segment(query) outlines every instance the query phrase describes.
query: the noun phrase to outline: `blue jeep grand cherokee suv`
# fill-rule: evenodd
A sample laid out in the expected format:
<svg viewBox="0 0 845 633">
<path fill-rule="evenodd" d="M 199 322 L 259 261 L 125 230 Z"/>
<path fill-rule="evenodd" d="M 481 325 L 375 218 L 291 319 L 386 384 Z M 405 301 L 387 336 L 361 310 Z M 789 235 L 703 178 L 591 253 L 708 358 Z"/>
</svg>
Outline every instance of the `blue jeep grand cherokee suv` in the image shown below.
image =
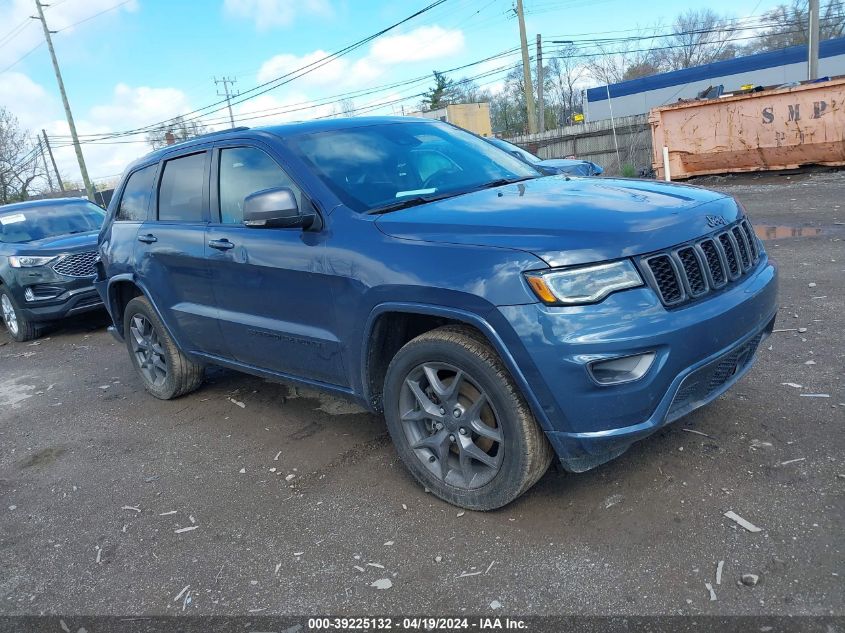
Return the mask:
<svg viewBox="0 0 845 633">
<path fill-rule="evenodd" d="M 555 453 L 566 469 L 583 472 L 622 453 L 630 444 L 720 395 L 749 369 L 759 342 L 772 330 L 776 309 L 776 273 L 739 204 L 731 197 L 701 189 L 639 180 L 546 177 L 480 138 L 440 122 L 401 118 L 353 118 L 227 131 L 156 151 L 130 166 L 116 193 L 99 239 L 101 261 L 97 286 L 146 388 L 158 398 L 174 398 L 199 387 L 205 364 L 215 364 L 266 377 L 293 380 L 348 396 L 384 415 L 397 451 L 412 474 L 438 497 L 470 509 L 493 509 L 511 501 L 540 479 Z"/>
</svg>

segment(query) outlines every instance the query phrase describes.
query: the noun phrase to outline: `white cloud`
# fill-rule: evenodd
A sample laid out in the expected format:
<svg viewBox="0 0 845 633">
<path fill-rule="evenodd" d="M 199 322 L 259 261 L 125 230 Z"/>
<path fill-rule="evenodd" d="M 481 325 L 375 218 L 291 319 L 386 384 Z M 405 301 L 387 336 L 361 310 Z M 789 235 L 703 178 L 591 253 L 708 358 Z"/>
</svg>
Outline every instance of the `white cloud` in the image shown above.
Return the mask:
<svg viewBox="0 0 845 633">
<path fill-rule="evenodd" d="M 391 65 L 435 59 L 451 56 L 458 53 L 464 48 L 464 36 L 461 30 L 454 29 L 450 30 L 435 25 L 419 27 L 408 33 L 382 37 L 374 41 L 368 57 L 374 64 Z"/>
<path fill-rule="evenodd" d="M 274 56 L 262 64 L 257 77 L 258 83 L 263 83 L 284 75 L 301 68 L 315 64 L 313 70 L 309 68 L 309 72 L 299 80 L 318 85 L 335 83 L 342 79 L 348 67 L 348 62 L 342 58 L 336 58 L 321 63 L 319 62 L 331 54 L 322 50 L 317 50 L 301 57 L 289 54 L 282 54 Z"/>
<path fill-rule="evenodd" d="M 98 125 L 110 130 L 122 130 L 129 129 L 157 121 L 164 120 L 189 111 L 192 109 L 187 97 L 181 90 L 174 88 L 131 87 L 123 83 L 119 83 L 114 87 L 111 102 L 91 107 L 88 119 Z"/>
<path fill-rule="evenodd" d="M 224 11 L 229 15 L 236 17 L 252 20 L 258 30 L 267 30 L 277 27 L 286 27 L 293 23 L 299 14 L 307 14 L 325 17 L 333 16 L 333 10 L 328 0 L 224 0 Z"/>
<path fill-rule="evenodd" d="M 44 40 L 42 28 L 38 21 L 30 18 L 36 12 L 32 0 L 14 0 L 10 3 L 3 2 L 0 6 L 0 24 L 4 25 L 4 33 L 15 33 L 15 36 L 5 41 L 0 50 L 0 66 L 11 64 Z M 57 40 L 90 24 L 94 24 L 94 20 L 77 26 L 73 25 L 99 12 L 114 8 L 115 4 L 114 0 L 86 0 L 82 2 L 76 1 L 63 2 L 53 7 L 45 7 L 45 16 L 51 31 L 65 30 L 56 36 Z M 96 22 L 98 28 L 103 28 L 103 21 L 110 15 L 118 15 L 121 11 L 132 12 L 138 9 L 137 0 L 133 0 L 99 17 Z M 19 25 L 24 25 L 20 31 L 16 30 Z M 46 55 L 46 47 L 42 53 L 32 53 Z"/>
<path fill-rule="evenodd" d="M 364 56 L 357 59 L 346 57 L 337 58 L 316 67 L 295 80 L 297 86 L 303 85 L 335 88 L 334 92 L 366 87 L 398 65 L 452 57 L 464 49 L 464 36 L 462 30 L 448 30 L 436 25 L 419 27 L 406 33 L 382 37 L 374 41 Z M 321 49 L 303 55 L 279 54 L 269 59 L 262 65 L 257 77 L 259 83 L 266 82 L 319 61 L 331 53 Z"/>
</svg>

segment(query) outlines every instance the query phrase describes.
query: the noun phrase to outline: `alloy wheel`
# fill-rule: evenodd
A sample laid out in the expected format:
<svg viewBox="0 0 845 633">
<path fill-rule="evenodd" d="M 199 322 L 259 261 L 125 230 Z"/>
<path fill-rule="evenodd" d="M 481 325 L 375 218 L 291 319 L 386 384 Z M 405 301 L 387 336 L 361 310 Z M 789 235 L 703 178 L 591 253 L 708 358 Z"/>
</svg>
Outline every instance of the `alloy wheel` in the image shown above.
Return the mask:
<svg viewBox="0 0 845 633">
<path fill-rule="evenodd" d="M 18 334 L 18 323 L 17 316 L 9 298 L 5 293 L 0 296 L 0 307 L 2 310 L 2 314 L 4 322 L 11 334 L 16 335 Z"/>
<path fill-rule="evenodd" d="M 131 320 L 130 329 L 132 350 L 141 372 L 151 385 L 158 387 L 165 383 L 168 371 L 165 354 L 157 332 L 152 323 L 143 314 L 135 314 Z"/>
<path fill-rule="evenodd" d="M 423 363 L 409 372 L 403 385 L 399 400 L 401 425 L 409 444 L 416 456 L 430 472 L 447 484 L 464 489 L 476 489 L 490 482 L 500 471 L 504 455 L 504 439 L 499 419 L 487 394 L 471 376 L 461 369 L 447 363 Z"/>
</svg>

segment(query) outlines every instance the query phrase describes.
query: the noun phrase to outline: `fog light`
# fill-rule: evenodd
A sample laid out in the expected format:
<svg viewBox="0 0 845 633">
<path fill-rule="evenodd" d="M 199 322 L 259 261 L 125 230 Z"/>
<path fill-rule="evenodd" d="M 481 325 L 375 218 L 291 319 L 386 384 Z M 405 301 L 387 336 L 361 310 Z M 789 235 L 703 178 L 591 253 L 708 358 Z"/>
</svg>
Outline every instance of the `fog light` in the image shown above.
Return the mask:
<svg viewBox="0 0 845 633">
<path fill-rule="evenodd" d="M 64 288 L 47 285 L 36 285 L 25 288 L 24 295 L 26 301 L 31 302 L 48 300 L 56 298 L 64 292 Z"/>
<path fill-rule="evenodd" d="M 648 352 L 629 356 L 590 363 L 589 370 L 594 380 L 601 385 L 614 385 L 638 380 L 645 375 L 653 363 L 655 356 L 655 352 Z"/>
</svg>

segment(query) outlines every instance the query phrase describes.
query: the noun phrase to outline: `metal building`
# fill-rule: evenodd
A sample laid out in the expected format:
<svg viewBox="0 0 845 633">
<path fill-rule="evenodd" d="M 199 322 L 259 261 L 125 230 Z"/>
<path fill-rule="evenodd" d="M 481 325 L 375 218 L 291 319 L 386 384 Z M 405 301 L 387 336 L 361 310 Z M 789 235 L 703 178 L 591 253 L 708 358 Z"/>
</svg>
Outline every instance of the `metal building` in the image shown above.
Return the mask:
<svg viewBox="0 0 845 633">
<path fill-rule="evenodd" d="M 673 103 L 681 99 L 692 99 L 700 92 L 711 86 L 724 85 L 725 91 L 729 92 L 747 84 L 766 86 L 776 86 L 790 82 L 807 80 L 807 46 L 795 46 L 789 48 L 716 62 L 700 66 L 593 88 L 586 90 L 585 113 L 588 122 L 611 118 L 611 108 L 614 118 L 647 113 L 653 108 Z M 819 59 L 819 75 L 832 77 L 845 74 L 845 37 L 820 42 Z"/>
</svg>

